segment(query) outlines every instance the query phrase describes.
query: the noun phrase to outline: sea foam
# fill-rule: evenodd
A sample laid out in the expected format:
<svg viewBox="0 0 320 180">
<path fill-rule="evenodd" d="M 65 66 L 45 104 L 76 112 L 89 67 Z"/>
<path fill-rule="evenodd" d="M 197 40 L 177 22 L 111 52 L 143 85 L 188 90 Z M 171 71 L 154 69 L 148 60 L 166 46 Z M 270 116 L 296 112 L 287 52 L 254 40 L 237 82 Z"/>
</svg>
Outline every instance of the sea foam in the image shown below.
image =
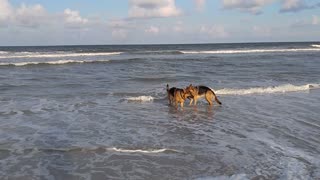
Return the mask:
<svg viewBox="0 0 320 180">
<path fill-rule="evenodd" d="M 320 48 L 320 44 L 312 44 L 311 46 L 316 48 Z"/>
<path fill-rule="evenodd" d="M 281 93 L 292 92 L 301 91 L 305 91 L 313 89 L 318 89 L 320 88 L 320 84 L 310 84 L 302 85 L 298 86 L 290 84 L 286 84 L 278 86 L 262 87 L 257 87 L 245 89 L 227 89 L 229 88 L 217 90 L 214 92 L 218 95 L 241 95 L 258 94 L 262 94 Z"/>
<path fill-rule="evenodd" d="M 4 56 L 0 56 L 0 59 L 9 58 L 50 58 L 67 57 L 72 57 L 95 56 L 101 56 L 118 55 L 122 53 L 123 52 L 103 52 L 99 53 L 73 53 L 65 54 L 61 53 L 53 54 L 45 54 L 33 53 L 20 55 Z"/>
<path fill-rule="evenodd" d="M 162 149 L 147 150 L 137 149 L 128 149 L 112 148 L 107 149 L 109 150 L 118 152 L 131 153 L 148 153 L 146 154 L 150 153 L 148 154 L 155 153 L 162 153 L 168 151 L 174 151 L 176 150 Z"/>
<path fill-rule="evenodd" d="M 74 63 L 87 63 L 104 62 L 109 62 L 109 60 L 95 60 L 91 61 L 87 60 L 55 60 L 57 61 L 52 61 L 38 62 L 34 61 L 20 62 L 8 62 L 0 63 L 0 66 L 19 66 L 36 65 L 58 65 Z"/>
<path fill-rule="evenodd" d="M 244 49 L 226 50 L 221 50 L 203 51 L 180 51 L 184 54 L 232 54 L 249 53 L 264 53 L 281 52 L 295 52 L 312 51 L 320 51 L 320 49 L 310 48 L 300 48 L 296 49 Z"/>
<path fill-rule="evenodd" d="M 154 100 L 154 97 L 150 96 L 140 96 L 136 97 L 130 97 L 124 98 L 128 101 L 132 101 L 145 102 L 150 102 Z"/>
<path fill-rule="evenodd" d="M 8 52 L 6 51 L 0 51 L 0 54 L 8 54 Z"/>
</svg>

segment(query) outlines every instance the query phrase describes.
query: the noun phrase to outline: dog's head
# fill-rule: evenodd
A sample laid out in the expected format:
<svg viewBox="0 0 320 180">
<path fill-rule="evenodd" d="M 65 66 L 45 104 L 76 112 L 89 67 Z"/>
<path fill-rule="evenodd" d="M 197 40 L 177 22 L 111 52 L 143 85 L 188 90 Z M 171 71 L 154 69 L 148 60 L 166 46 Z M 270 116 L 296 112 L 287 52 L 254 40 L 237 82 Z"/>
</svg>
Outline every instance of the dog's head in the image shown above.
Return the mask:
<svg viewBox="0 0 320 180">
<path fill-rule="evenodd" d="M 191 83 L 190 85 L 186 87 L 186 92 L 190 94 L 191 96 L 195 96 L 196 94 L 196 89 Z"/>
<path fill-rule="evenodd" d="M 183 94 L 182 95 L 183 99 L 186 99 L 190 97 L 193 97 L 191 93 L 189 93 L 191 92 L 186 89 L 183 89 Z"/>
<path fill-rule="evenodd" d="M 176 90 L 175 91 L 175 97 L 178 98 L 182 98 L 184 101 L 187 97 L 188 98 L 193 95 L 189 94 L 191 93 L 189 92 L 185 89 L 178 89 Z"/>
</svg>

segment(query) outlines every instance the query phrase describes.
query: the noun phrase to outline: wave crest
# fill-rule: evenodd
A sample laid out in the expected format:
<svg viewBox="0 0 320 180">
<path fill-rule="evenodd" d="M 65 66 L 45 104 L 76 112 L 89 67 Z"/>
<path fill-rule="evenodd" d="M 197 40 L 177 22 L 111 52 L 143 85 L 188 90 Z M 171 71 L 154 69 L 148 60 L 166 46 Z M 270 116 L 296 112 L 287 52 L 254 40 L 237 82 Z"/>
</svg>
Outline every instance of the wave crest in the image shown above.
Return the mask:
<svg viewBox="0 0 320 180">
<path fill-rule="evenodd" d="M 0 153 L 2 151 L 13 152 L 21 154 L 23 153 L 32 151 L 37 152 L 106 152 L 110 151 L 124 153 L 139 153 L 148 154 L 167 153 L 182 153 L 184 152 L 172 149 L 168 149 L 164 148 L 160 149 L 127 149 L 112 147 L 113 148 L 103 147 L 73 147 L 69 148 L 37 148 L 17 149 L 0 149 Z"/>
<path fill-rule="evenodd" d="M 266 87 L 260 87 L 245 89 L 224 89 L 216 90 L 215 93 L 219 95 L 239 95 L 258 94 L 262 94 L 281 93 L 292 92 L 301 91 L 305 91 L 313 89 L 318 89 L 320 88 L 320 84 L 309 84 L 298 86 L 290 84 L 285 84 L 285 85 Z"/>
<path fill-rule="evenodd" d="M 91 63 L 104 62 L 108 62 L 111 60 L 95 60 L 91 61 L 83 60 L 58 60 L 56 61 L 37 62 L 35 61 L 25 62 L 10 62 L 0 63 L 0 66 L 19 66 L 36 65 L 60 65 L 64 64 L 79 63 Z"/>
<path fill-rule="evenodd" d="M 45 54 L 33 53 L 21 55 L 4 56 L 0 56 L 0 60 L 1 59 L 7 58 L 5 59 L 14 58 L 51 58 L 68 57 L 75 57 L 92 56 L 101 56 L 118 55 L 122 53 L 123 52 L 103 52 L 101 53 L 79 53 L 61 54 Z"/>
<path fill-rule="evenodd" d="M 129 97 L 125 98 L 126 100 L 130 102 L 130 101 L 143 102 L 150 102 L 154 100 L 154 97 L 150 96 L 138 96 L 136 97 Z"/>
<path fill-rule="evenodd" d="M 303 48 L 299 49 L 247 49 L 229 50 L 221 50 L 203 51 L 180 51 L 184 54 L 232 54 L 249 53 L 262 53 L 279 52 L 295 52 L 312 51 L 320 51 L 320 49 L 310 48 Z"/>
<path fill-rule="evenodd" d="M 311 47 L 320 48 L 320 44 L 312 44 Z"/>
</svg>

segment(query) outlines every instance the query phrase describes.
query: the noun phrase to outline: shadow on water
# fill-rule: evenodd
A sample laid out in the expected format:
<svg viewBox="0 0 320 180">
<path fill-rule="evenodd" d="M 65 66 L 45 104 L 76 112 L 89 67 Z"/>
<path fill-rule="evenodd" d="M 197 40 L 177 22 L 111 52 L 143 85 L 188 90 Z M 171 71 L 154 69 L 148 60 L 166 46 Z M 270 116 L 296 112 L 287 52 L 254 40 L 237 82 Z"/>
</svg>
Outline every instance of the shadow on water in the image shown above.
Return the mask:
<svg viewBox="0 0 320 180">
<path fill-rule="evenodd" d="M 208 121 L 212 122 L 214 121 L 216 112 L 218 111 L 220 107 L 218 106 L 201 105 L 195 106 L 191 105 L 193 106 L 186 106 L 182 108 L 180 107 L 168 106 L 168 115 L 170 119 L 174 119 L 184 121 L 196 122 L 197 121 L 201 122 L 202 121 Z"/>
</svg>

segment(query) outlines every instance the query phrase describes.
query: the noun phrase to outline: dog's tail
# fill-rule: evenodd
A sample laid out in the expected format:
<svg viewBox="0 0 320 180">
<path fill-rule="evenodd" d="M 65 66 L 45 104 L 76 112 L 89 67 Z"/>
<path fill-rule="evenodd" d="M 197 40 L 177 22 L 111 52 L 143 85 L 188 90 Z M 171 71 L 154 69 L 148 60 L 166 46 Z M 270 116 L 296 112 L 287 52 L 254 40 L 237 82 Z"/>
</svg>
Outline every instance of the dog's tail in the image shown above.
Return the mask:
<svg viewBox="0 0 320 180">
<path fill-rule="evenodd" d="M 169 92 L 169 85 L 167 83 L 166 89 L 167 87 L 167 92 Z"/>
<path fill-rule="evenodd" d="M 214 98 L 217 103 L 221 105 L 222 104 L 218 99 L 216 95 L 212 89 L 210 87 L 210 89 L 213 94 Z"/>
</svg>

